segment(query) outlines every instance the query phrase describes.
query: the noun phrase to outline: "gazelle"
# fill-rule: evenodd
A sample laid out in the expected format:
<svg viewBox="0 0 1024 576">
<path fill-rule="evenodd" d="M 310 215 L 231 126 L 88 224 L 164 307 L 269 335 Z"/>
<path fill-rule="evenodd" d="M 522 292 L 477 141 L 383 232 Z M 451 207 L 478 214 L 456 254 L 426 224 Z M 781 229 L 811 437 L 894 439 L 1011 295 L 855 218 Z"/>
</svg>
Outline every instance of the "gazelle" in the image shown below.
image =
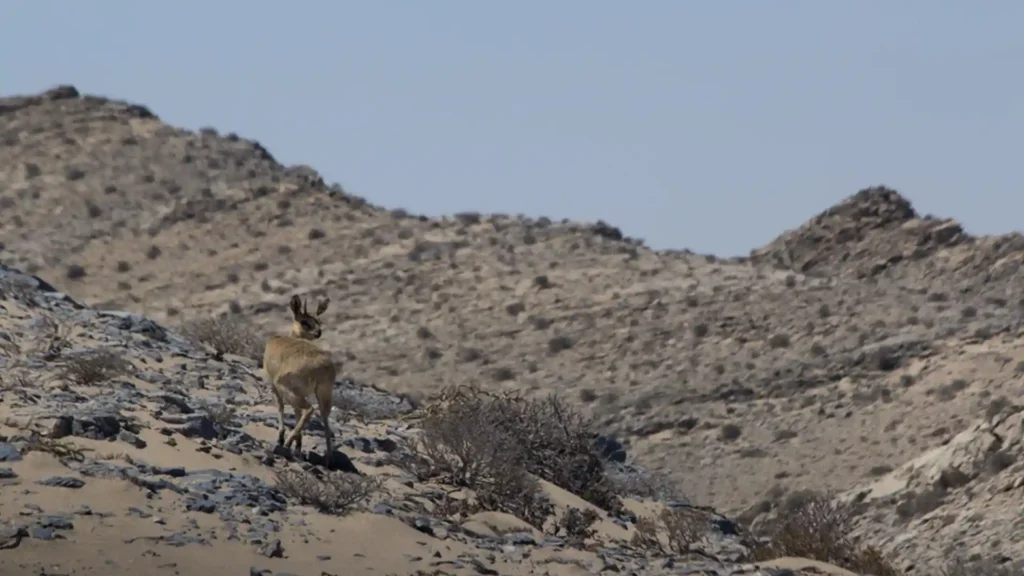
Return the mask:
<svg viewBox="0 0 1024 576">
<path fill-rule="evenodd" d="M 277 403 L 279 414 L 278 444 L 288 448 L 294 443 L 297 451 L 302 451 L 302 432 L 313 413 L 314 407 L 308 400 L 311 395 L 315 397 L 325 432 L 326 446 L 324 461 L 327 468 L 331 468 L 334 445 L 329 419 L 332 406 L 333 388 L 338 367 L 327 352 L 312 342 L 322 335 L 320 316 L 328 309 L 329 297 L 319 300 L 315 315 L 308 314 L 305 302 L 297 295 L 293 295 L 289 304 L 294 319 L 288 336 L 272 336 L 267 340 L 263 360 L 263 365 Z M 298 420 L 290 435 L 285 437 L 284 407 L 286 402 L 293 408 Z"/>
</svg>

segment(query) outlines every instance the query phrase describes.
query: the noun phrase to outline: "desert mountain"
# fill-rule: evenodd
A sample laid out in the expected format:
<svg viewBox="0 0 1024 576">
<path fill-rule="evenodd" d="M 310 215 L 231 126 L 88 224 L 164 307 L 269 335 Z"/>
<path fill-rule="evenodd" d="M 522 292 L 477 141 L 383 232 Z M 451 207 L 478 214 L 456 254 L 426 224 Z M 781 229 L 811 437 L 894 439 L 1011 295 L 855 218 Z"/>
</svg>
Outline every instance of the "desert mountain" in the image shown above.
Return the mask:
<svg viewBox="0 0 1024 576">
<path fill-rule="evenodd" d="M 681 251 L 653 251 L 608 224 L 466 213 L 429 219 L 377 206 L 324 182 L 312 167 L 280 165 L 264 146 L 236 135 L 172 128 L 143 106 L 79 93 L 67 85 L 41 94 L 0 99 L 0 261 L 45 279 L 80 302 L 98 309 L 130 311 L 172 327 L 221 316 L 250 324 L 259 335 L 285 329 L 287 298 L 294 293 L 331 296 L 322 342 L 344 363 L 344 377 L 422 401 L 448 385 L 475 384 L 491 392 L 519 390 L 534 398 L 557 391 L 625 444 L 632 459 L 677 486 L 691 501 L 715 507 L 757 525 L 811 491 L 832 491 L 860 503 L 859 530 L 906 567 L 921 569 L 955 555 L 1022 559 L 1024 547 L 1008 538 L 1013 519 L 991 512 L 1018 499 L 1017 437 L 1001 432 L 1021 390 L 1024 348 L 1018 334 L 1024 297 L 1018 276 L 1024 241 L 1018 233 L 985 238 L 968 234 L 956 221 L 919 215 L 904 196 L 883 186 L 862 189 L 743 258 L 723 259 Z M 998 436 L 998 447 L 977 439 Z"/>
</svg>

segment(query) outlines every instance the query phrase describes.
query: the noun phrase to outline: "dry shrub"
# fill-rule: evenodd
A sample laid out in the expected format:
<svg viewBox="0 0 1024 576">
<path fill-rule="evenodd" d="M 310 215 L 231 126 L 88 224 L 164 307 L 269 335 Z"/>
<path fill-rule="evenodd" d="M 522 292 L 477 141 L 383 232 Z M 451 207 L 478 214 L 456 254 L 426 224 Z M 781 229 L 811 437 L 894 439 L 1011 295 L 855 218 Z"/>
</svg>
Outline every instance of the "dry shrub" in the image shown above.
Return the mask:
<svg viewBox="0 0 1024 576">
<path fill-rule="evenodd" d="M 481 511 L 498 511 L 510 514 L 523 520 L 541 531 L 546 521 L 554 513 L 554 505 L 541 489 L 539 482 L 520 467 L 510 466 L 501 470 L 496 470 L 493 476 L 478 476 L 476 484 L 472 488 L 465 486 L 447 492 L 435 500 L 434 514 L 443 517 L 461 516 L 465 517 Z M 462 492 L 462 497 L 458 498 L 451 497 L 456 492 Z"/>
<path fill-rule="evenodd" d="M 405 462 L 421 479 L 436 478 L 455 486 L 469 488 L 475 492 L 475 497 L 462 502 L 459 513 L 470 514 L 478 510 L 494 510 L 512 514 L 537 527 L 541 527 L 546 519 L 553 511 L 553 506 L 543 493 L 538 481 L 527 472 L 526 455 L 514 430 L 500 426 L 496 417 L 495 405 L 488 403 L 481 394 L 454 394 L 444 406 L 436 405 L 429 407 L 422 423 L 423 433 L 415 453 Z"/>
<path fill-rule="evenodd" d="M 524 399 L 513 393 L 492 396 L 474 387 L 456 387 L 443 390 L 439 400 L 425 408 L 420 441 L 409 465 L 422 479 L 437 478 L 454 485 L 475 490 L 479 504 L 489 508 L 513 514 L 538 527 L 553 510 L 539 494 L 540 488 L 531 475 L 541 478 L 582 497 L 597 506 L 613 512 L 621 511 L 621 503 L 605 473 L 601 460 L 593 450 L 589 421 L 569 408 L 560 398 L 553 396 L 540 400 Z"/>
<path fill-rule="evenodd" d="M 298 470 L 284 470 L 276 473 L 276 485 L 285 495 L 294 499 L 305 505 L 312 506 L 323 512 L 339 514 L 345 514 L 354 506 L 369 499 L 383 488 L 381 480 L 375 477 L 339 471 L 327 472 L 320 477 L 311 473 Z"/>
<path fill-rule="evenodd" d="M 639 517 L 634 524 L 635 531 L 631 543 L 633 547 L 643 550 L 664 551 L 659 534 L 659 526 L 657 520 L 652 517 Z"/>
<path fill-rule="evenodd" d="M 679 509 L 665 509 L 661 515 L 661 521 L 665 525 L 669 547 L 674 554 L 683 554 L 698 551 L 697 545 L 702 542 L 709 530 L 710 524 L 710 515 L 704 510 L 696 508 L 683 508 Z"/>
<path fill-rule="evenodd" d="M 830 563 L 858 573 L 871 574 L 875 576 L 897 576 L 900 572 L 873 546 L 860 546 L 850 538 L 853 515 L 850 505 L 840 503 L 831 496 L 814 494 L 797 501 L 768 527 L 766 538 L 753 547 L 752 553 L 755 560 L 767 560 L 785 556 L 803 557 Z"/>
<path fill-rule="evenodd" d="M 210 404 L 204 407 L 204 411 L 209 419 L 213 422 L 223 427 L 228 428 L 237 426 L 237 408 L 227 405 Z"/>
<path fill-rule="evenodd" d="M 679 555 L 694 554 L 709 556 L 700 546 L 709 531 L 711 518 L 709 511 L 699 508 L 685 507 L 676 509 L 665 509 L 656 517 L 642 517 L 637 520 L 632 545 L 636 548 L 655 551 L 659 553 Z M 664 541 L 660 535 L 664 533 Z"/>
<path fill-rule="evenodd" d="M 652 500 L 661 502 L 670 501 L 686 501 L 678 485 L 662 474 L 634 466 L 625 467 L 617 466 L 607 466 L 606 472 L 614 486 L 615 493 L 624 496 Z"/>
<path fill-rule="evenodd" d="M 586 540 L 593 537 L 596 532 L 592 526 L 601 518 L 596 511 L 590 508 L 583 510 L 573 507 L 569 507 L 553 526 L 551 531 L 552 535 L 563 537 L 570 546 L 582 549 Z"/>
<path fill-rule="evenodd" d="M 499 426 L 506 426 L 515 431 L 521 445 L 527 454 L 526 467 L 529 472 L 584 499 L 590 503 L 611 513 L 616 514 L 622 512 L 622 504 L 617 494 L 616 486 L 607 475 L 603 461 L 593 448 L 594 436 L 590 420 L 573 409 L 560 396 L 550 395 L 542 400 L 528 400 L 513 396 L 505 397 L 498 405 L 505 408 Z"/>
<path fill-rule="evenodd" d="M 46 453 L 51 455 L 62 461 L 71 461 L 80 462 L 84 460 L 85 456 L 83 451 L 74 444 L 64 440 L 52 438 L 33 433 L 21 450 L 26 453 L 31 452 L 37 452 Z"/>
<path fill-rule="evenodd" d="M 441 478 L 452 485 L 476 489 L 493 480 L 497 472 L 504 472 L 522 464 L 522 454 L 514 434 L 510 430 L 496 426 L 496 422 L 492 417 L 492 406 L 482 406 L 477 397 L 458 395 L 445 406 L 433 405 L 427 408 L 426 415 L 421 423 L 423 432 L 416 456 L 416 473 L 422 478 Z"/>
<path fill-rule="evenodd" d="M 554 512 L 554 506 L 542 489 L 539 482 L 522 468 L 514 465 L 505 468 L 501 475 L 479 485 L 475 488 L 475 498 L 467 502 L 464 513 L 471 514 L 481 510 L 489 510 L 505 512 L 523 520 L 538 529 L 543 529 L 544 523 Z"/>
<path fill-rule="evenodd" d="M 197 345 L 206 345 L 213 349 L 215 355 L 219 360 L 225 353 L 249 358 L 257 361 L 262 357 L 263 347 L 263 340 L 253 325 L 249 322 L 235 315 L 223 315 L 192 320 L 181 325 L 178 330 L 186 339 Z"/>
<path fill-rule="evenodd" d="M 66 357 L 59 373 L 60 378 L 72 384 L 83 386 L 94 385 L 128 373 L 131 365 L 118 353 L 112 350 L 97 349 Z"/>
</svg>

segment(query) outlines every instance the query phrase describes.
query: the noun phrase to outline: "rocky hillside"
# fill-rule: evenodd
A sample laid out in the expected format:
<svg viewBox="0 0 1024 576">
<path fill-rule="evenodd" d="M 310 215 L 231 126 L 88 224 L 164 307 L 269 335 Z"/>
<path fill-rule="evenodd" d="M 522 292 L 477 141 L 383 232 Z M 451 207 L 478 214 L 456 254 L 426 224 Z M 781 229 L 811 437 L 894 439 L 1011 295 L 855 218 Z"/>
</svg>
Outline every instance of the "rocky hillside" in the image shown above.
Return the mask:
<svg viewBox="0 0 1024 576">
<path fill-rule="evenodd" d="M 434 220 L 374 206 L 324 182 L 311 167 L 282 167 L 261 144 L 206 129 L 197 133 L 168 126 L 143 106 L 93 97 L 64 86 L 40 95 L 0 99 L 0 260 L 49 279 L 57 288 L 96 308 L 132 311 L 193 334 L 196 321 L 250 324 L 256 336 L 284 329 L 284 305 L 291 293 L 331 296 L 323 341 L 343 363 L 346 378 L 421 400 L 452 384 L 475 383 L 492 392 L 520 390 L 533 397 L 557 391 L 625 444 L 639 463 L 676 485 L 692 500 L 763 523 L 806 491 L 858 492 L 922 455 L 949 445 L 958 433 L 991 416 L 991 406 L 1019 396 L 1024 348 L 1017 337 L 1024 298 L 1018 277 L 1024 237 L 973 237 L 952 220 L 920 216 L 900 193 L 880 186 L 861 190 L 741 260 L 646 248 L 610 225 L 468 213 Z M 956 552 L 1016 558 L 1023 550 L 1007 539 L 986 541 L 994 527 L 969 524 L 981 548 L 960 537 L 964 524 L 935 520 L 970 510 L 957 499 L 981 489 L 970 482 L 953 487 L 935 509 L 900 515 L 894 498 L 873 499 L 862 530 L 909 565 L 923 566 Z"/>
<path fill-rule="evenodd" d="M 627 455 L 612 437 L 593 438 L 582 423 L 554 405 L 457 389 L 420 414 L 400 398 L 349 382 L 338 382 L 331 424 L 341 441 L 341 450 L 330 455 L 335 470 L 325 470 L 323 425 L 319 421 L 305 432 L 313 449 L 297 453 L 276 445 L 277 414 L 261 397 L 254 361 L 218 357 L 149 319 L 131 313 L 99 311 L 78 304 L 37 278 L 0 266 L 0 488 L 0 562 L 6 574 L 198 574 L 210 570 L 257 575 L 318 574 L 468 575 L 473 574 L 690 574 L 697 572 L 767 576 L 785 568 L 788 574 L 850 574 L 838 567 L 778 553 L 717 512 L 680 501 L 642 499 L 634 487 L 651 486 L 644 470 L 616 462 Z M 515 423 L 494 424 L 495 415 L 515 414 Z M 458 452 L 457 461 L 434 449 L 440 444 Z M 594 465 L 581 472 L 575 457 L 592 458 Z"/>
</svg>

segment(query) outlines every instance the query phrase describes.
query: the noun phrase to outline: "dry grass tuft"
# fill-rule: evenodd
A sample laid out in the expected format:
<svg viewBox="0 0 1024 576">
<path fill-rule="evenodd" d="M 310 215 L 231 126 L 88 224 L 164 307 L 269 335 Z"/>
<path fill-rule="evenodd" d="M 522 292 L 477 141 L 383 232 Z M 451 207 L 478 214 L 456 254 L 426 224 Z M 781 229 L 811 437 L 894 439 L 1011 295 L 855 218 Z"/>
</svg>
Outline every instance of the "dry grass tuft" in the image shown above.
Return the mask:
<svg viewBox="0 0 1024 576">
<path fill-rule="evenodd" d="M 8 335 L 4 333 L 0 333 L 0 355 L 2 355 L 10 358 L 14 358 L 20 355 L 21 351 L 21 347 L 12 340 L 10 340 Z"/>
<path fill-rule="evenodd" d="M 36 389 L 39 378 L 38 374 L 33 373 L 12 367 L 0 374 L 0 389 L 25 389 L 32 390 Z"/>
<path fill-rule="evenodd" d="M 28 354 L 39 357 L 46 361 L 53 361 L 59 358 L 66 349 L 70 347 L 70 339 L 71 327 L 65 323 L 48 316 L 43 316 L 39 318 L 38 335 Z"/>
<path fill-rule="evenodd" d="M 85 458 L 84 451 L 73 444 L 67 441 L 59 439 L 55 439 L 33 433 L 29 438 L 22 452 L 38 452 L 50 454 L 62 461 L 69 461 L 82 462 Z"/>
<path fill-rule="evenodd" d="M 991 560 L 979 560 L 970 562 L 966 561 L 961 558 L 954 558 L 947 563 L 946 567 L 942 569 L 939 576 L 1020 576 L 1024 575 L 1024 570 L 1019 563 L 1001 563 Z"/>
<path fill-rule="evenodd" d="M 71 384 L 83 386 L 95 385 L 128 373 L 131 365 L 118 353 L 112 350 L 97 349 L 66 357 L 59 373 L 60 378 Z"/>
</svg>

